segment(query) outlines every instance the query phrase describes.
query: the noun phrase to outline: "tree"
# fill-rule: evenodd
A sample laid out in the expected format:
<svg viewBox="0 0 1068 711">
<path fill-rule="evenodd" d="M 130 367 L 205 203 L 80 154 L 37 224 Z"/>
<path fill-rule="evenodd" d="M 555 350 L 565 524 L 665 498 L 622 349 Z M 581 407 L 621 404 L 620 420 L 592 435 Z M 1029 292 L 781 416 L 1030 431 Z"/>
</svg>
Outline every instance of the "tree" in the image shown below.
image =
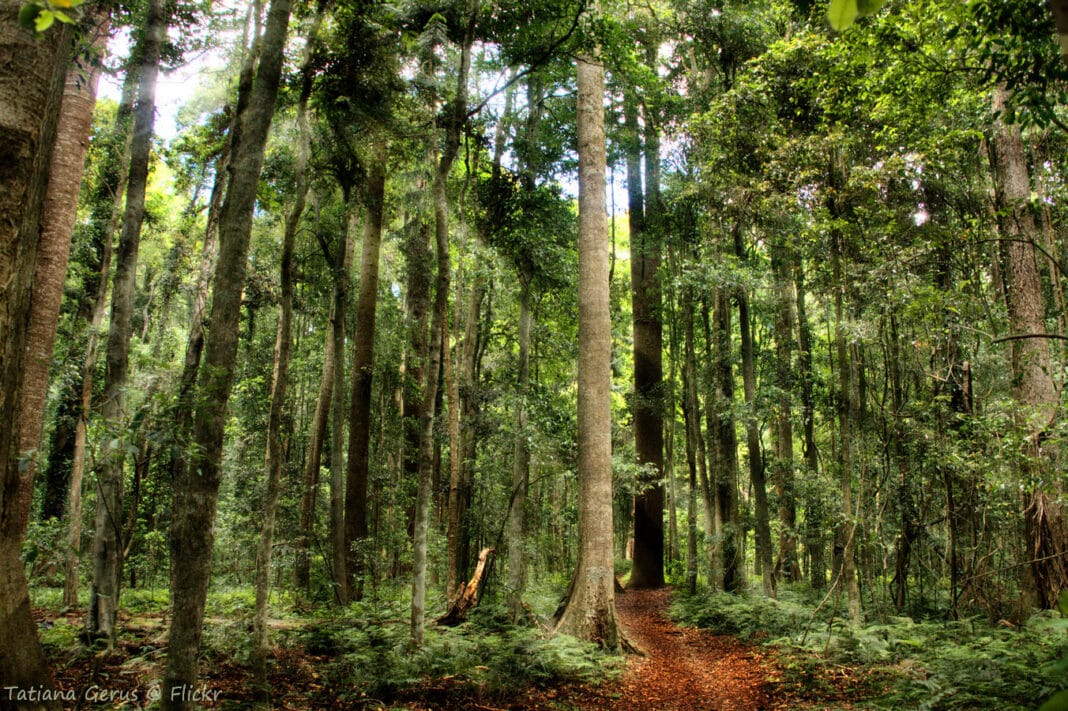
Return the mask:
<svg viewBox="0 0 1068 711">
<path fill-rule="evenodd" d="M 111 432 L 102 445 L 101 460 L 104 464 L 98 476 L 98 497 L 95 521 L 93 555 L 93 582 L 86 628 L 89 635 L 107 637 L 109 646 L 114 644 L 115 623 L 118 610 L 122 569 L 123 525 L 122 508 L 126 441 L 122 433 L 126 431 L 125 395 L 129 363 L 129 347 L 138 255 L 144 212 L 155 111 L 155 98 L 160 59 L 167 26 L 167 19 L 160 0 L 149 0 L 146 9 L 143 34 L 138 46 L 140 60 L 137 99 L 135 106 L 125 209 L 117 252 L 106 355 L 107 368 L 100 412 Z"/>
<path fill-rule="evenodd" d="M 990 146 L 995 177 L 995 191 L 1001 236 L 1000 252 L 1004 267 L 1005 293 L 1010 327 L 1013 333 L 1011 357 L 1015 397 L 1019 410 L 1015 413 L 1016 425 L 1025 439 L 1022 494 L 1025 538 L 1023 588 L 1029 604 L 1045 609 L 1055 607 L 1062 590 L 1068 587 L 1068 535 L 1063 498 L 1064 488 L 1058 476 L 1047 482 L 1050 452 L 1044 451 L 1043 442 L 1058 416 L 1059 395 L 1052 376 L 1048 344 L 1043 291 L 1035 245 L 1039 236 L 1028 203 L 1032 191 L 1023 144 L 1018 127 L 1007 122 L 1003 114 L 1008 94 L 1000 87 L 994 94 L 994 133 Z"/>
<path fill-rule="evenodd" d="M 238 340 L 240 309 L 253 212 L 267 135 L 271 124 L 279 84 L 291 6 L 290 0 L 271 0 L 256 77 L 244 116 L 239 117 L 232 152 L 231 175 L 219 222 L 219 259 L 214 280 L 210 325 L 205 342 L 204 363 L 197 386 L 193 432 L 194 451 L 181 481 L 175 481 L 175 499 L 171 538 L 173 615 L 162 698 L 164 709 L 187 709 L 192 705 L 184 692 L 194 686 L 207 590 L 210 580 L 214 521 L 221 474 L 221 454 L 228 401 L 233 382 Z"/>
<path fill-rule="evenodd" d="M 22 481 L 25 469 L 19 447 L 19 428 L 12 426 L 21 412 L 22 376 L 26 348 L 27 324 L 42 210 L 70 46 L 70 32 L 60 27 L 39 40 L 17 23 L 21 2 L 6 0 L 0 1 L 0 95 L 0 219 L 0 332 L 0 422 L 5 423 L 0 430 L 0 576 L 5 582 L 0 588 L 0 686 L 52 688 L 53 683 L 38 638 L 31 611 L 25 572 L 20 554 L 29 501 L 19 494 L 30 490 Z M 59 703 L 40 703 L 36 708 L 58 708 Z"/>
<path fill-rule="evenodd" d="M 88 75 L 77 69 L 68 71 L 56 130 L 55 147 L 49 172 L 48 197 L 42 216 L 27 337 L 27 355 L 23 375 L 23 401 L 20 422 L 20 451 L 35 453 L 28 465 L 27 482 L 32 482 L 37 466 L 37 451 L 42 433 L 49 376 L 72 237 L 100 73 L 100 65 L 91 59 Z M 88 22 L 92 53 L 101 54 L 106 50 L 108 19 L 98 13 Z M 56 508 L 61 505 L 61 493 L 57 491 Z M 20 493 L 25 500 L 30 494 Z"/>
<path fill-rule="evenodd" d="M 617 623 L 614 598 L 613 527 L 612 523 L 611 364 L 611 324 L 608 274 L 609 268 L 605 205 L 604 69 L 596 49 L 577 58 L 577 115 L 579 170 L 579 314 L 578 403 L 579 550 L 577 565 L 563 607 L 557 612 L 554 631 L 595 642 L 608 650 L 620 650 L 625 642 Z"/>
<path fill-rule="evenodd" d="M 634 504 L 634 560 L 629 585 L 638 588 L 661 587 L 664 583 L 664 529 L 663 520 L 664 498 L 663 472 L 662 331 L 659 273 L 660 256 L 656 233 L 646 228 L 646 211 L 641 172 L 642 147 L 638 129 L 638 105 L 631 94 L 623 101 L 627 135 L 627 174 L 631 252 L 631 283 L 634 353 L 634 433 L 637 464 L 644 469 Z M 658 156 L 647 154 L 647 160 L 658 160 Z M 646 191 L 654 191 L 653 186 L 646 186 Z"/>
</svg>

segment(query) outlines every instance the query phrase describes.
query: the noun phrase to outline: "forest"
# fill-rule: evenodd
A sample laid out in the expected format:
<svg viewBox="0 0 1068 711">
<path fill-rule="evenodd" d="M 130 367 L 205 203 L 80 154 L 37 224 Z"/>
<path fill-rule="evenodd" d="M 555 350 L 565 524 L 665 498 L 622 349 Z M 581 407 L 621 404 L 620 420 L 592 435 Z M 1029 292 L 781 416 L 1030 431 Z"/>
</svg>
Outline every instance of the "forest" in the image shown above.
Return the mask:
<svg viewBox="0 0 1068 711">
<path fill-rule="evenodd" d="M 1068 358 L 1068 0 L 85 0 L 0 0 L 0 709 L 739 709 L 866 708 L 1068 710 L 1068 421 L 1060 411 Z"/>
</svg>

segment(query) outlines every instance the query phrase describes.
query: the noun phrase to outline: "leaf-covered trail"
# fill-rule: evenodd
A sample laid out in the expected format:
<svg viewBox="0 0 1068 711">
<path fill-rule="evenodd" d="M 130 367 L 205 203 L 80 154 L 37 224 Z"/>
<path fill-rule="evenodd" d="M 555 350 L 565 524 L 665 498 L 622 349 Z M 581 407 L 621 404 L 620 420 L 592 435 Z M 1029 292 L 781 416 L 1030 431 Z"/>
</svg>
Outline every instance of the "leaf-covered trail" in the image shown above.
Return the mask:
<svg viewBox="0 0 1068 711">
<path fill-rule="evenodd" d="M 766 689 L 766 679 L 775 673 L 772 664 L 764 658 L 760 649 L 729 636 L 715 635 L 707 631 L 676 626 L 668 617 L 671 589 L 632 590 L 616 596 L 618 614 L 629 640 L 644 652 L 645 656 L 630 655 L 622 680 L 597 687 L 571 687 L 548 692 L 528 708 L 626 709 L 751 711 L 772 708 Z"/>
</svg>

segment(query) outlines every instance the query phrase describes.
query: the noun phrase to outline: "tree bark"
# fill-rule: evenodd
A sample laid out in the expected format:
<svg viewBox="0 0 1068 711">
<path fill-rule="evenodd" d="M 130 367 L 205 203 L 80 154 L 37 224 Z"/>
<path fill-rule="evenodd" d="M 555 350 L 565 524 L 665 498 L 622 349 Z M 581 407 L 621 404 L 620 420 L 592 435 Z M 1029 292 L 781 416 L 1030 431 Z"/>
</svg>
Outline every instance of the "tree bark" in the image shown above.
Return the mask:
<svg viewBox="0 0 1068 711">
<path fill-rule="evenodd" d="M 663 478 L 662 327 L 660 311 L 661 300 L 659 282 L 660 252 L 656 237 L 645 229 L 645 209 L 641 167 L 642 147 L 638 129 L 638 104 L 632 95 L 624 99 L 625 126 L 627 138 L 626 153 L 631 254 L 631 278 L 634 372 L 633 418 L 636 460 L 642 469 L 634 502 L 634 542 L 633 565 L 628 585 L 635 588 L 656 588 L 664 585 L 664 493 Z"/>
<path fill-rule="evenodd" d="M 292 345 L 294 288 L 296 279 L 294 264 L 297 231 L 304 213 L 309 186 L 308 167 L 310 140 L 307 117 L 307 108 L 312 88 L 311 60 L 322 18 L 322 12 L 316 12 L 307 35 L 302 70 L 302 85 L 297 110 L 298 143 L 294 174 L 294 202 L 285 220 L 280 266 L 280 295 L 268 420 L 267 443 L 265 458 L 266 481 L 262 525 L 255 558 L 255 604 L 253 620 L 253 641 L 251 653 L 254 692 L 259 701 L 269 702 L 271 689 L 267 677 L 267 658 L 269 654 L 267 632 L 271 566 L 277 508 L 280 495 L 283 465 L 286 458 L 283 443 L 283 413 L 288 385 L 288 372 Z"/>
<path fill-rule="evenodd" d="M 564 633 L 596 643 L 609 650 L 620 650 L 625 642 L 617 621 L 614 598 L 614 560 L 612 494 L 611 389 L 611 329 L 609 279 L 609 256 L 605 207 L 604 67 L 597 52 L 577 58 L 577 116 L 579 171 L 579 285 L 578 420 L 579 533 L 578 562 L 563 609 L 557 613 L 553 633 Z"/>
<path fill-rule="evenodd" d="M 125 395 L 128 373 L 138 254 L 145 209 L 150 154 L 155 114 L 155 99 L 161 53 L 167 29 L 167 19 L 159 0 L 149 0 L 146 10 L 144 30 L 137 53 L 140 57 L 139 80 L 135 107 L 125 211 L 117 250 L 106 356 L 106 371 L 100 411 L 107 428 L 100 456 L 101 465 L 97 485 L 98 493 L 93 542 L 93 580 L 86 628 L 89 635 L 107 637 L 109 647 L 113 646 L 122 574 L 122 508 L 125 465 L 126 430 Z"/>
<path fill-rule="evenodd" d="M 838 372 L 838 384 L 837 403 L 840 440 L 839 444 L 838 461 L 841 501 L 841 521 L 836 532 L 836 548 L 840 550 L 838 581 L 846 593 L 850 621 L 854 624 L 861 623 L 862 613 L 854 559 L 857 522 L 854 515 L 852 484 L 854 466 L 853 447 L 853 427 L 855 414 L 853 366 L 845 336 L 844 294 L 847 288 L 842 268 L 842 256 L 844 236 L 840 227 L 834 227 L 830 235 L 832 285 L 834 296 L 835 333 L 834 338 Z M 828 173 L 829 211 L 834 219 L 839 220 L 847 217 L 841 194 L 845 181 L 845 170 L 842 157 L 837 149 L 832 154 Z"/>
<path fill-rule="evenodd" d="M 800 580 L 800 569 L 797 557 L 796 506 L 793 435 L 793 396 L 795 381 L 792 360 L 796 349 L 794 295 L 790 276 L 791 252 L 787 246 L 772 244 L 771 249 L 771 264 L 773 273 L 775 305 L 774 334 L 776 358 L 775 379 L 779 392 L 774 408 L 774 456 L 772 471 L 779 502 L 778 516 L 780 527 L 779 550 L 775 566 L 776 576 L 793 583 Z"/>
<path fill-rule="evenodd" d="M 739 509 L 737 432 L 732 412 L 735 390 L 731 351 L 731 299 L 725 288 L 718 290 L 715 297 L 714 332 L 706 339 L 713 344 L 714 397 L 710 402 L 707 415 L 715 447 L 715 467 L 716 505 L 719 524 L 720 563 L 722 574 L 722 590 L 736 594 L 745 589 L 745 572 L 742 528 Z"/>
<path fill-rule="evenodd" d="M 71 70 L 67 73 L 56 131 L 55 145 L 49 170 L 48 197 L 43 210 L 27 338 L 27 352 L 22 381 L 23 399 L 20 420 L 20 452 L 35 452 L 29 462 L 24 482 L 32 484 L 39 459 L 36 454 L 41 437 L 54 345 L 81 185 L 100 73 L 99 65 L 92 65 L 86 74 L 80 70 Z M 108 38 L 106 14 L 97 13 L 90 22 L 94 51 L 104 52 Z M 54 508 L 61 508 L 61 496 L 56 492 Z M 32 491 L 20 494 L 24 498 L 32 497 Z"/>
<path fill-rule="evenodd" d="M 347 473 L 344 453 L 345 411 L 345 385 L 344 346 L 354 245 L 350 235 L 355 218 L 350 214 L 345 220 L 339 252 L 335 256 L 333 317 L 331 322 L 334 357 L 331 428 L 330 487 L 330 546 L 332 562 L 333 582 L 338 603 L 344 607 L 351 599 L 347 569 L 347 551 L 345 545 L 345 486 Z"/>
<path fill-rule="evenodd" d="M 460 64 L 456 82 L 456 93 L 445 108 L 445 131 L 444 144 L 435 169 L 432 191 L 434 208 L 434 228 L 437 274 L 429 346 L 426 358 L 427 368 L 419 427 L 419 449 L 416 505 L 414 521 L 412 602 L 411 609 L 411 641 L 414 648 L 422 647 L 424 634 L 427 554 L 431 477 L 434 467 L 433 427 L 436 416 L 443 343 L 446 339 L 451 266 L 449 251 L 447 181 L 460 146 L 462 132 L 467 116 L 467 86 L 478 11 L 478 0 L 469 0 L 463 37 L 460 49 Z"/>
<path fill-rule="evenodd" d="M 513 461 L 512 491 L 508 513 L 507 531 L 508 549 L 508 593 L 514 619 L 522 619 L 522 597 L 526 582 L 525 527 L 526 504 L 531 457 L 526 406 L 526 399 L 529 393 L 531 332 L 532 328 L 531 287 L 532 274 L 528 271 L 520 274 L 519 308 L 520 306 L 518 369 L 516 388 L 517 399 Z"/>
<path fill-rule="evenodd" d="M 39 39 L 17 25 L 20 1 L 0 0 L 0 423 L 15 423 L 21 410 L 21 381 L 26 349 L 27 325 L 42 211 L 70 45 L 70 31 L 61 27 Z M 0 588 L 0 686 L 53 689 L 53 680 L 41 648 L 31 612 L 23 562 L 19 557 L 29 502 L 23 494 L 31 488 L 23 484 L 18 428 L 6 426 L 0 429 L 0 580 L 4 581 Z M 27 704 L 24 708 L 60 708 L 58 703 Z"/>
<path fill-rule="evenodd" d="M 795 278 L 798 328 L 798 358 L 803 427 L 803 459 L 807 476 L 816 477 L 818 473 L 819 459 L 815 436 L 815 419 L 814 374 L 812 360 L 813 340 L 807 314 L 804 274 L 804 264 L 799 260 L 796 266 Z M 815 590 L 822 590 L 826 585 L 826 573 L 823 504 L 815 487 L 810 487 L 804 503 L 805 513 L 805 544 L 809 559 L 808 570 L 810 585 Z"/>
<path fill-rule="evenodd" d="M 204 362 L 198 383 L 193 420 L 194 451 L 182 480 L 176 482 L 171 544 L 173 614 L 161 705 L 166 709 L 189 709 L 192 705 L 187 693 L 195 686 L 206 595 L 211 573 L 214 521 L 221 474 L 222 449 L 228 401 L 233 381 L 239 333 L 241 297 L 245 282 L 247 257 L 256 193 L 279 84 L 291 6 L 290 0 L 272 0 L 267 20 L 259 66 L 246 111 L 239 120 L 238 135 L 232 147 L 231 174 L 219 221 L 219 258 L 213 285 L 213 300 L 209 330 L 205 341 Z"/>
<path fill-rule="evenodd" d="M 386 182 L 385 167 L 387 156 L 385 144 L 379 144 L 371 164 L 365 193 L 366 213 L 361 259 L 359 287 L 356 304 L 354 348 L 353 352 L 345 510 L 345 547 L 348 555 L 347 568 L 350 589 L 355 591 L 357 600 L 361 597 L 362 583 L 358 578 L 364 574 L 365 540 L 368 534 L 367 509 L 371 421 L 371 401 L 374 372 L 374 352 L 379 273 L 380 248 L 383 229 L 383 214 Z"/>
<path fill-rule="evenodd" d="M 1048 340 L 1040 337 L 1011 340 L 1011 359 L 1014 396 L 1018 406 L 1014 422 L 1026 439 L 1021 465 L 1023 520 L 1025 551 L 1022 586 L 1027 604 L 1044 609 L 1056 607 L 1061 590 L 1068 588 L 1068 522 L 1066 518 L 1063 482 L 1044 473 L 1055 468 L 1052 451 L 1044 449 L 1043 444 L 1058 417 L 1059 395 L 1052 374 Z M 994 133 L 991 145 L 1001 237 L 1000 247 L 1010 328 L 1015 334 L 1041 334 L 1048 333 L 1042 283 L 1035 246 L 1039 236 L 1029 205 L 1031 186 L 1024 147 L 1018 126 L 1007 124 L 999 114 L 994 121 Z M 994 112 L 1001 114 L 1008 98 L 1008 91 L 1000 87 L 994 94 Z M 1041 484 L 1050 477 L 1054 483 Z"/>
</svg>

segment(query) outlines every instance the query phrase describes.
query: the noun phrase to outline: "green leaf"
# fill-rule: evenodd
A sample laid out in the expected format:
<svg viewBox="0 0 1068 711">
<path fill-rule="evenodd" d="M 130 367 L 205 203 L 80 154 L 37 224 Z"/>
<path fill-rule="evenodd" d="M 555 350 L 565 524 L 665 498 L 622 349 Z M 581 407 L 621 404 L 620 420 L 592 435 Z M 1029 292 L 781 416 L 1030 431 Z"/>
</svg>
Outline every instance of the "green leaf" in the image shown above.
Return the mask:
<svg viewBox="0 0 1068 711">
<path fill-rule="evenodd" d="M 68 15 L 61 11 L 54 11 L 55 18 L 64 23 L 69 24 L 75 24 L 75 20 Z"/>
<path fill-rule="evenodd" d="M 50 27 L 51 27 L 55 20 L 55 16 L 53 12 L 46 10 L 42 10 L 37 16 L 35 20 L 35 30 L 38 32 L 44 32 Z"/>
<path fill-rule="evenodd" d="M 853 24 L 858 15 L 858 0 L 831 0 L 828 12 L 828 19 L 832 27 L 839 32 L 843 31 Z"/>
<path fill-rule="evenodd" d="M 1068 618 L 1068 589 L 1061 591 L 1059 598 L 1058 605 L 1060 612 L 1064 617 Z"/>
<path fill-rule="evenodd" d="M 1039 711 L 1068 711 L 1068 690 L 1062 690 L 1053 696 L 1040 707 Z"/>
<path fill-rule="evenodd" d="M 18 19 L 19 25 L 28 30 L 34 30 L 36 20 L 42 8 L 34 3 L 28 3 L 21 8 Z"/>
</svg>

